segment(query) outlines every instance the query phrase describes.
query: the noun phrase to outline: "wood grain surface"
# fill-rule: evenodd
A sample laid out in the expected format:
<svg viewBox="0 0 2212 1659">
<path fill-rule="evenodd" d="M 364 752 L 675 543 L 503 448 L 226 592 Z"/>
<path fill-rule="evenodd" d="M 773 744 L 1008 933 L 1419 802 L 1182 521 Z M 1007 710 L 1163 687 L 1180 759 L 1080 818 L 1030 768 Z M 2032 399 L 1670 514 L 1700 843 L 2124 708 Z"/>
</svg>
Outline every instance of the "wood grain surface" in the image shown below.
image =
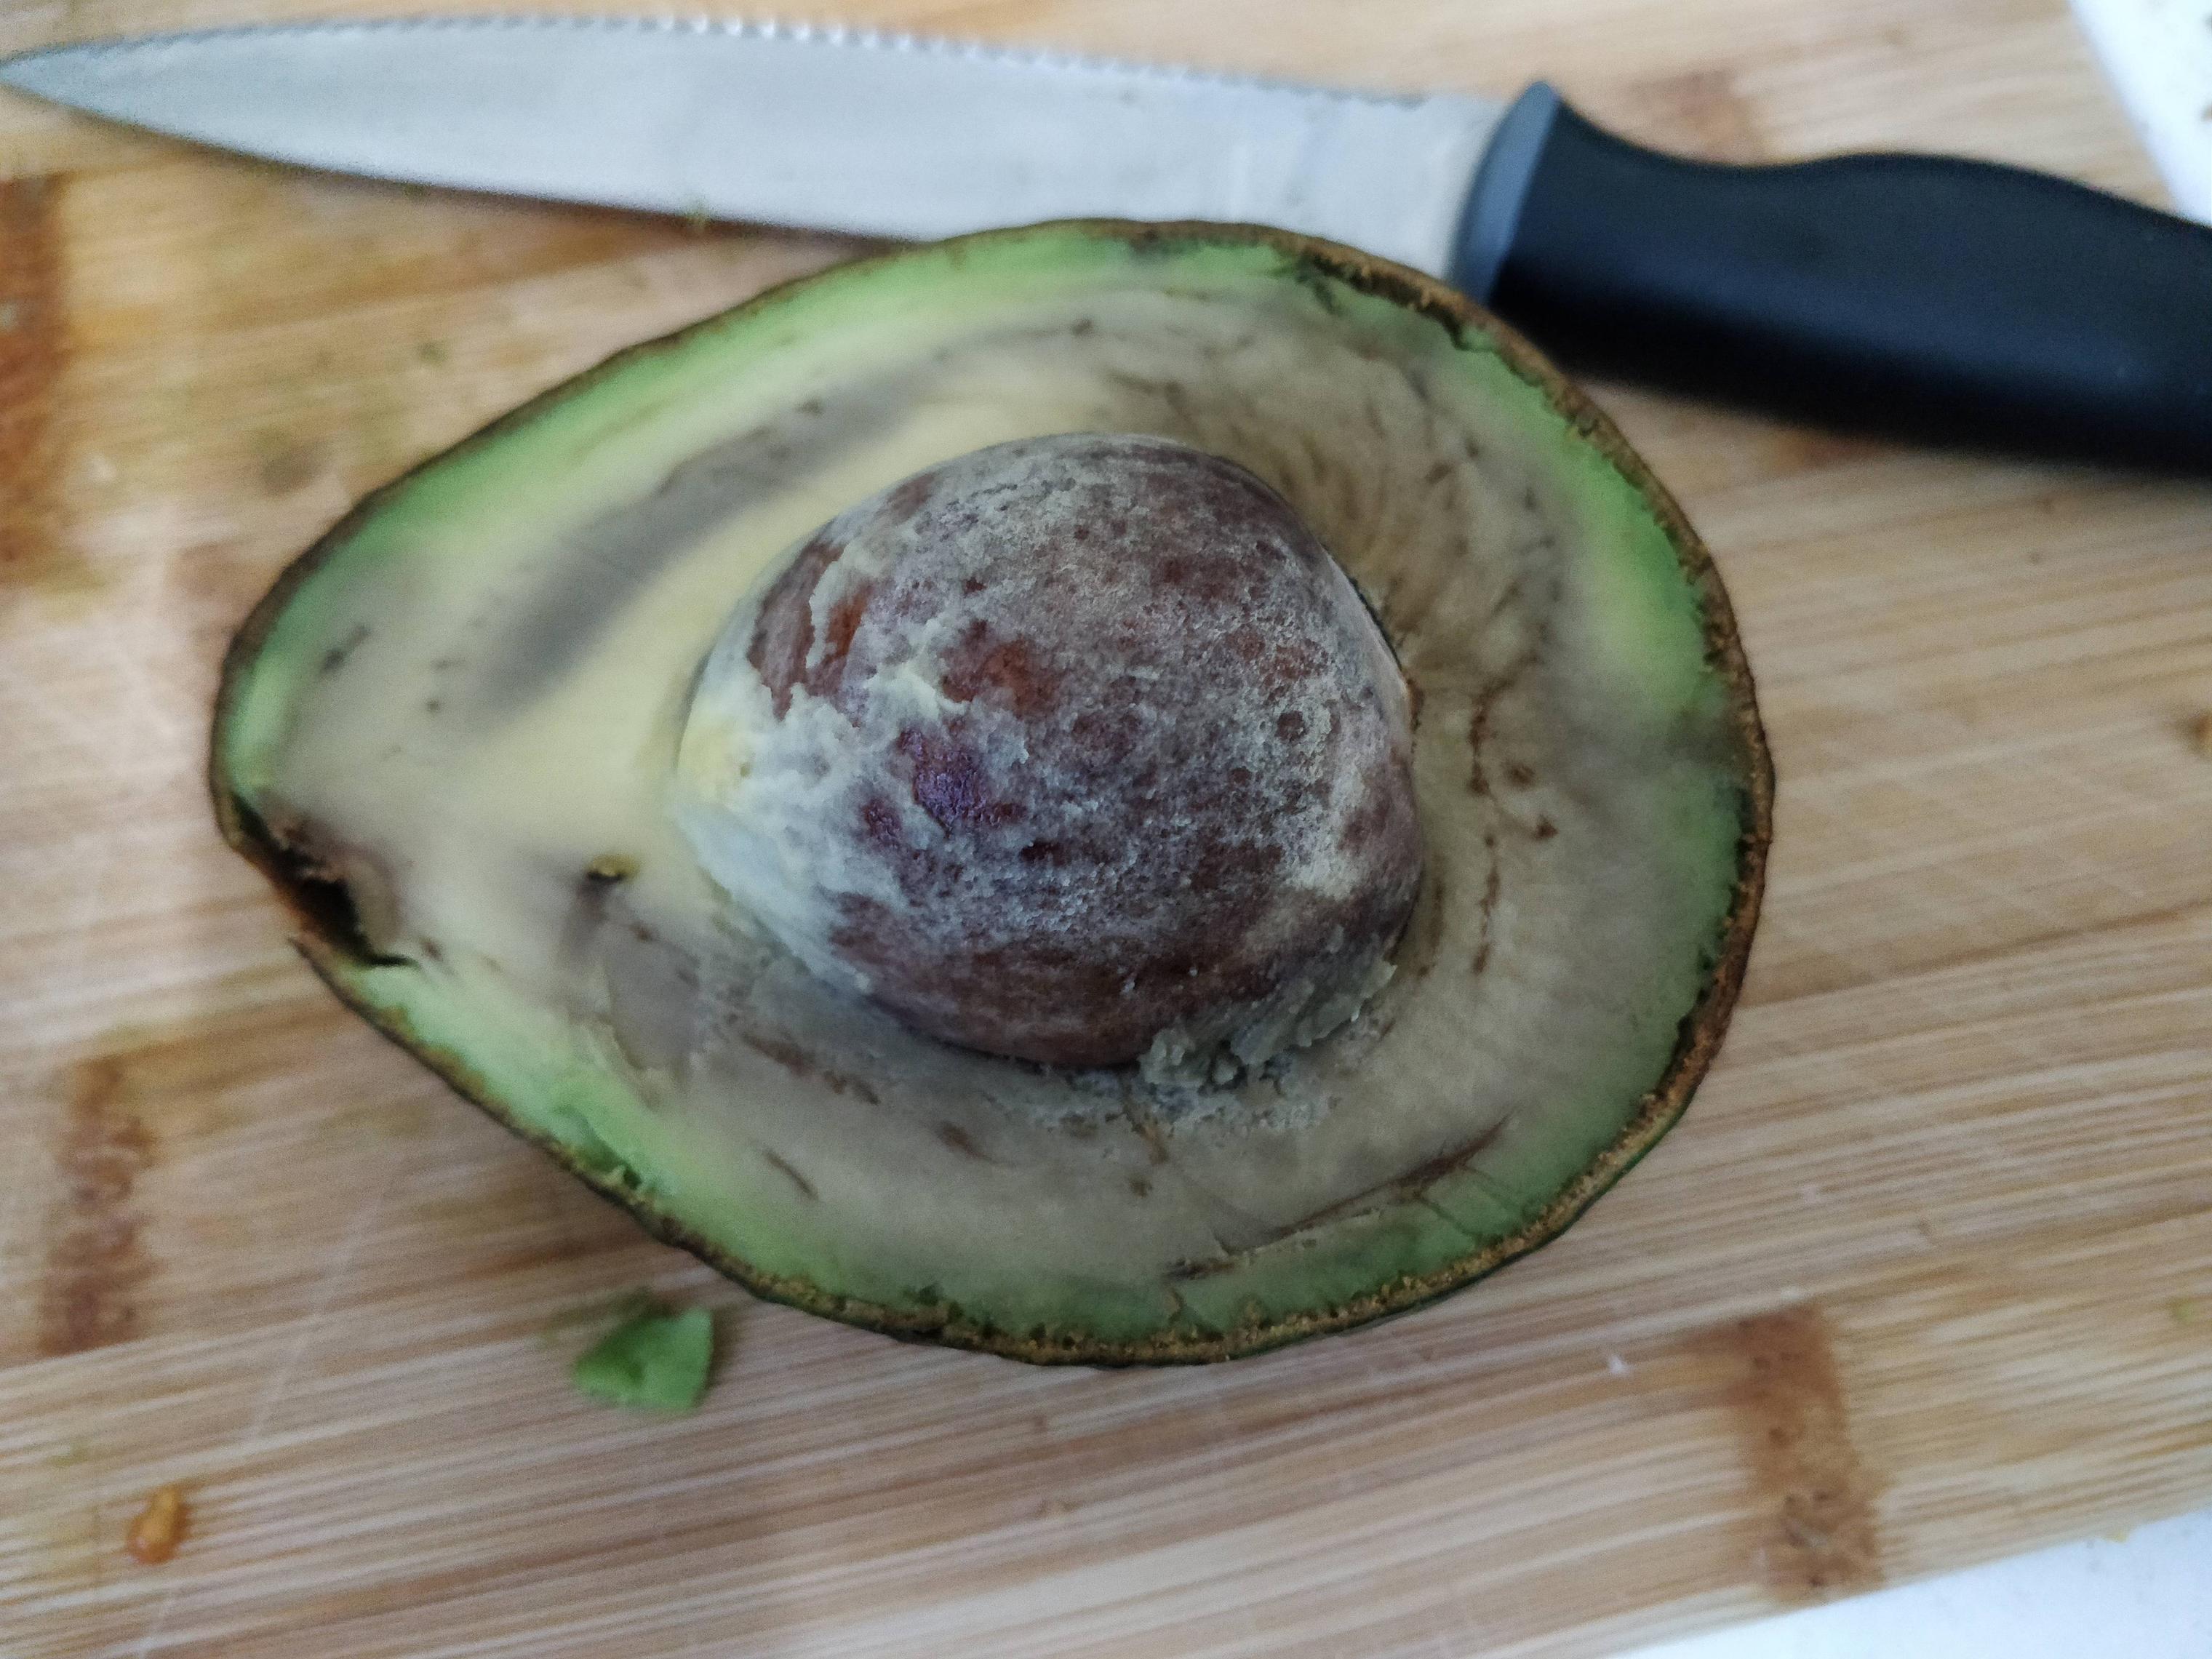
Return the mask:
<svg viewBox="0 0 2212 1659">
<path fill-rule="evenodd" d="M 2212 1502 L 2212 488 L 1897 450 L 1599 387 L 1705 533 L 1734 589 L 1782 776 L 1773 881 L 1744 1007 L 1686 1124 L 1568 1238 L 1465 1296 L 1388 1326 L 1224 1368 L 1100 1375 L 913 1348 L 757 1304 L 639 1233 L 341 1012 L 290 955 L 263 883 L 216 842 L 199 780 L 207 709 L 225 636 L 280 566 L 362 491 L 600 356 L 841 256 L 841 244 L 312 178 L 104 127 L 11 96 L 0 100 L 0 1654 L 301 1659 L 732 1656 L 1586 1656 Z M 1545 73 L 1597 116 L 1646 139 L 1744 158 L 1887 143 L 1996 155 L 2150 197 L 2152 178 L 2057 0 L 844 0 L 842 18 L 1370 84 L 1508 91 Z M 728 1351 L 707 1407 L 678 1420 L 625 1416 L 572 1394 L 564 1367 L 618 1297 L 640 1284 L 725 1310 Z M 0 50 L 133 29 L 370 9 L 264 0 L 83 0 L 0 10 Z M 140 1565 L 123 1541 L 148 1492 L 180 1484 L 190 1527 L 173 1561 Z"/>
</svg>

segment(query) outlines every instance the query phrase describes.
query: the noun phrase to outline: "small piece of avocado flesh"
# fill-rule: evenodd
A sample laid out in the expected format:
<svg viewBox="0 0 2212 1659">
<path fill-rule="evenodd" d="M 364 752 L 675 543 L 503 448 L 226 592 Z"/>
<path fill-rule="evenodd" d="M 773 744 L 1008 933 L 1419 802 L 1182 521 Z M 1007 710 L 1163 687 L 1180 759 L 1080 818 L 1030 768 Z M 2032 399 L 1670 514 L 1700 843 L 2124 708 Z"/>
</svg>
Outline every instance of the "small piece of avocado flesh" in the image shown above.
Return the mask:
<svg viewBox="0 0 2212 1659">
<path fill-rule="evenodd" d="M 695 1308 L 677 1312 L 653 1308 L 629 1316 L 580 1355 L 571 1370 L 572 1381 L 581 1392 L 617 1405 L 684 1412 L 694 1408 L 704 1393 L 712 1361 L 713 1322 L 708 1310 Z"/>
<path fill-rule="evenodd" d="M 610 362 L 374 495 L 296 564 L 240 631 L 217 711 L 212 778 L 225 831 L 295 901 L 308 957 L 342 996 L 488 1109 L 669 1237 L 763 1294 L 872 1328 L 1033 1358 L 1119 1363 L 1220 1358 L 1357 1323 L 1439 1296 L 1553 1237 L 1664 1133 L 1702 1074 L 1733 1003 L 1758 903 L 1771 793 L 1765 749 L 1725 599 L 1699 545 L 1616 434 L 1521 342 L 1447 289 L 1346 251 L 1270 231 L 1077 222 L 981 235 L 841 266 Z M 816 983 L 725 907 L 666 811 L 668 768 L 692 677 L 729 611 L 769 560 L 845 506 L 921 468 L 1009 438 L 1079 430 L 1158 434 L 1228 456 L 1279 489 L 1340 559 L 1385 623 L 1419 702 L 1415 763 L 1429 874 L 1390 982 L 1350 1030 L 1222 1091 L 1164 1095 L 1117 1073 L 1069 1077 L 938 1044 Z"/>
</svg>

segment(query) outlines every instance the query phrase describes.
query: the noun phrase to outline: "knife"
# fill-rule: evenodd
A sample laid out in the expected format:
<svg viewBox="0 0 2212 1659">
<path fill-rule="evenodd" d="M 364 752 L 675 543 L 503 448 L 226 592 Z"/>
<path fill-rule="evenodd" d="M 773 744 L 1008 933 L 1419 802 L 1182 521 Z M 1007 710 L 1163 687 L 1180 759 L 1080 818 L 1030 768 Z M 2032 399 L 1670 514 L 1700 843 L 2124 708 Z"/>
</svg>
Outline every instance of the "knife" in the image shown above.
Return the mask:
<svg viewBox="0 0 2212 1659">
<path fill-rule="evenodd" d="M 383 179 L 896 238 L 934 238 L 997 224 L 1079 216 L 1261 222 L 1352 245 L 1451 281 L 1571 365 L 1827 424 L 1936 441 L 2212 474 L 2212 229 L 2050 175 L 1964 159 L 1869 153 L 1772 166 L 1723 166 L 1650 151 L 1601 130 L 1540 82 L 1505 104 L 1464 95 L 1387 96 L 835 30 L 623 20 L 459 18 L 250 27 L 90 43 L 31 52 L 0 63 L 0 82 L 100 116 L 282 161 Z"/>
</svg>

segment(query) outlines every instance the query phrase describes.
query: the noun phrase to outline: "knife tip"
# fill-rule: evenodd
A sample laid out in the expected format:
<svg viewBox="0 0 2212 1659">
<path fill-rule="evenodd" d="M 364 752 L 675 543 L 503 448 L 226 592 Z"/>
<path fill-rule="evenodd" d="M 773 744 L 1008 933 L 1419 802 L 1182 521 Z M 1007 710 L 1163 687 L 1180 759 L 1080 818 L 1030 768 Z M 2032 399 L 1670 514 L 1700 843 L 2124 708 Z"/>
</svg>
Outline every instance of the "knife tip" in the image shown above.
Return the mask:
<svg viewBox="0 0 2212 1659">
<path fill-rule="evenodd" d="M 75 46 L 50 46 L 21 52 L 0 58 L 0 81 L 15 88 L 48 97 L 58 96 L 57 89 L 65 80 L 69 63 L 82 55 L 82 48 Z"/>
</svg>

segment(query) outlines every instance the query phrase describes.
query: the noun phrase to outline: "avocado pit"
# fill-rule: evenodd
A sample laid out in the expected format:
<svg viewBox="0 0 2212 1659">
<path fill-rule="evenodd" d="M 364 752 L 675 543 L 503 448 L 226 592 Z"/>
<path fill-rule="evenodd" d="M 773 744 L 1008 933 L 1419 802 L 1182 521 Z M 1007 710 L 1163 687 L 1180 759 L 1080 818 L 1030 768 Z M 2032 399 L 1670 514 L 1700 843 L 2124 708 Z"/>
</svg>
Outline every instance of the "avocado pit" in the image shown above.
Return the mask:
<svg viewBox="0 0 2212 1659">
<path fill-rule="evenodd" d="M 842 514 L 787 552 L 731 615 L 696 684 L 678 755 L 678 813 L 704 867 L 734 902 L 823 980 L 873 1000 L 929 1036 L 1001 1056 L 1073 1068 L 1139 1064 L 1153 1081 L 1221 1082 L 1340 1027 L 1382 982 L 1421 879 L 1408 696 L 1387 642 L 1332 556 L 1279 495 L 1237 464 L 1169 439 L 1075 433 L 995 445 L 907 477 Z"/>
</svg>

